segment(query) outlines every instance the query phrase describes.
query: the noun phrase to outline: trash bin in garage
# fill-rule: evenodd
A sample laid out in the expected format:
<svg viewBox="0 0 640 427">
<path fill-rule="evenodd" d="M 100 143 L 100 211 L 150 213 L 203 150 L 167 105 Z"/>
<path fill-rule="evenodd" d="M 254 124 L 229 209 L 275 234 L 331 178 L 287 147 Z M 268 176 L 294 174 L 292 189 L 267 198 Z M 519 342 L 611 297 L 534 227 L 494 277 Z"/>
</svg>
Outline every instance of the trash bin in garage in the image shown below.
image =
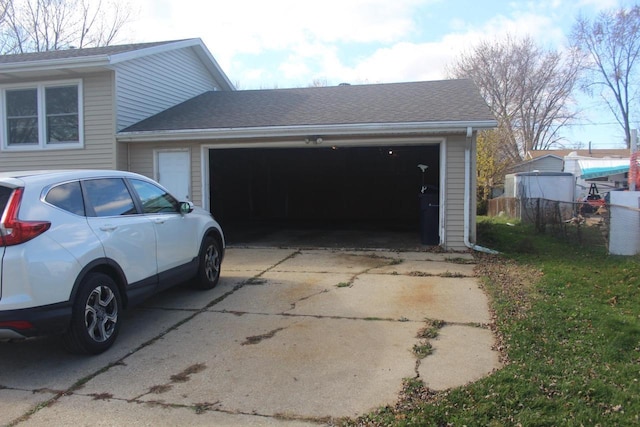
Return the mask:
<svg viewBox="0 0 640 427">
<path fill-rule="evenodd" d="M 439 234 L 439 195 L 437 191 L 427 190 L 424 192 L 419 194 L 419 201 L 420 215 L 419 219 L 420 225 L 420 231 L 421 243 L 424 245 L 437 245 L 440 243 Z"/>
</svg>

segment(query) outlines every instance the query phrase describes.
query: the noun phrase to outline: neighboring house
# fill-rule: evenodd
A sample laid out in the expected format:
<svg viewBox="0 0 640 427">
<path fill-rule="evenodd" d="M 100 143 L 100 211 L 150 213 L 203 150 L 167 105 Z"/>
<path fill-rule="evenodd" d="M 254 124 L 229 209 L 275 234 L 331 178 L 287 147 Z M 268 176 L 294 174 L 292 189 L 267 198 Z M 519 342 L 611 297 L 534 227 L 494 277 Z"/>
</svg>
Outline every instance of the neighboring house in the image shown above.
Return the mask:
<svg viewBox="0 0 640 427">
<path fill-rule="evenodd" d="M 437 195 L 438 241 L 447 250 L 464 250 L 475 241 L 476 131 L 496 127 L 496 122 L 476 87 L 469 80 L 458 80 L 295 89 L 237 91 L 199 39 L 178 41 L 0 56 L 0 85 L 2 104 L 0 170 L 67 168 L 100 168 L 130 170 L 157 179 L 180 198 L 188 199 L 212 211 L 224 223 L 236 220 L 257 221 L 377 221 L 417 225 L 419 218 L 418 196 L 422 187 Z"/>
</svg>

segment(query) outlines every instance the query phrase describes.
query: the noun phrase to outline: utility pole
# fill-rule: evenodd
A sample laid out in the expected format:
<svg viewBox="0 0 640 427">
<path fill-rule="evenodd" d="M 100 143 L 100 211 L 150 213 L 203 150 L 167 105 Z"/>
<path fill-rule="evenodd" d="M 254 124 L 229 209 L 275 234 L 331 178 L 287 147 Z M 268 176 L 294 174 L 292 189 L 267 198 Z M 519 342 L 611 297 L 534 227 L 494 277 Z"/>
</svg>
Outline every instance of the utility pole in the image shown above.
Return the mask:
<svg viewBox="0 0 640 427">
<path fill-rule="evenodd" d="M 637 129 L 632 129 L 631 132 L 630 150 L 631 150 L 630 160 L 629 179 L 629 191 L 636 191 L 636 184 L 638 176 L 638 167 L 637 134 Z"/>
</svg>

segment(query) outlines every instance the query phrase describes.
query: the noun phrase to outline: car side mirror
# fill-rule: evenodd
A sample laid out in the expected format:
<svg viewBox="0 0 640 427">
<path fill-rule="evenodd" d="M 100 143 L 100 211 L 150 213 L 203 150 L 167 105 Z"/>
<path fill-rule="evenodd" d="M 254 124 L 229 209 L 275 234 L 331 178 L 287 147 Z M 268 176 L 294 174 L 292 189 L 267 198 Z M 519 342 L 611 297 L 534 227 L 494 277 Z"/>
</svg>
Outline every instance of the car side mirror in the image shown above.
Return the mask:
<svg viewBox="0 0 640 427">
<path fill-rule="evenodd" d="M 192 202 L 188 201 L 184 202 L 180 202 L 179 208 L 179 212 L 183 215 L 190 213 L 194 210 L 194 206 Z"/>
</svg>

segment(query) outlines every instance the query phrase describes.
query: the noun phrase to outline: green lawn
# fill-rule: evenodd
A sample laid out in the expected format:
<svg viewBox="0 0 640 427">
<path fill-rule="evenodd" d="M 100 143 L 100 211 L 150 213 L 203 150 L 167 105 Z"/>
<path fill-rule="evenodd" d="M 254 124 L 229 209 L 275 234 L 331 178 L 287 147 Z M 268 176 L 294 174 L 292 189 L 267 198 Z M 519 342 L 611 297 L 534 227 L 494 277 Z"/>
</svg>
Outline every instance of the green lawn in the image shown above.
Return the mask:
<svg viewBox="0 0 640 427">
<path fill-rule="evenodd" d="M 425 389 L 420 380 L 408 380 L 398 403 L 356 420 L 344 421 L 344 425 L 453 426 L 559 426 L 617 426 L 640 425 L 640 257 L 609 257 L 600 237 L 600 230 L 581 229 L 578 240 L 574 232 L 563 238 L 537 234 L 528 226 L 478 219 L 478 244 L 501 251 L 499 257 L 481 254 L 478 271 L 495 313 L 495 326 L 506 361 L 506 367 L 486 378 L 469 386 L 438 393 Z"/>
</svg>

